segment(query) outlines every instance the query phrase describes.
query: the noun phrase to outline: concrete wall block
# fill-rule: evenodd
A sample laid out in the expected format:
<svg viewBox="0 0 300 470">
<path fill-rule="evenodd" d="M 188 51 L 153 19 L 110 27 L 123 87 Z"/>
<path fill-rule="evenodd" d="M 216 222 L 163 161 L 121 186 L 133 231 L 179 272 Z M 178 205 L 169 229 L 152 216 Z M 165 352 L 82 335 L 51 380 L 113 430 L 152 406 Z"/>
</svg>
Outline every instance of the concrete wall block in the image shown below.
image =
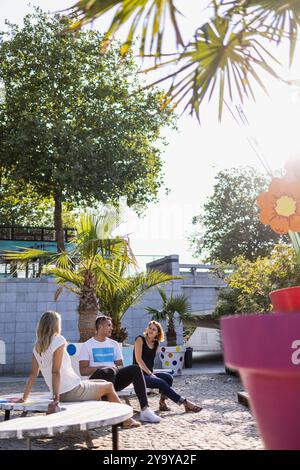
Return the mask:
<svg viewBox="0 0 300 470">
<path fill-rule="evenodd" d="M 62 333 L 64 337 L 65 337 L 68 342 L 78 342 L 79 340 L 79 334 L 78 329 L 74 330 L 74 329 L 68 331 L 67 329 L 64 329 Z"/>
<path fill-rule="evenodd" d="M 17 292 L 23 292 L 27 293 L 29 288 L 30 282 L 25 282 L 24 281 L 16 283 L 16 288 Z"/>
<path fill-rule="evenodd" d="M 19 364 L 15 364 L 14 369 L 14 374 L 19 375 L 23 375 L 25 372 L 25 364 L 23 363 Z"/>
<path fill-rule="evenodd" d="M 27 312 L 23 311 L 25 312 L 18 312 L 16 315 L 16 319 L 18 322 L 31 323 L 35 323 L 36 319 L 36 312 Z"/>
<path fill-rule="evenodd" d="M 38 302 L 26 302 L 25 305 L 25 311 L 29 313 L 34 313 L 38 311 L 39 304 L 38 303 Z"/>
<path fill-rule="evenodd" d="M 10 292 L 6 291 L 8 292 L 2 294 L 1 297 L 1 301 L 4 302 L 16 302 L 16 292 Z"/>
<path fill-rule="evenodd" d="M 32 343 L 34 342 L 34 338 L 33 338 L 31 333 L 27 332 L 21 332 L 17 331 L 15 335 L 15 339 L 16 343 L 19 342 L 25 342 Z"/>
<path fill-rule="evenodd" d="M 17 290 L 18 283 L 13 280 L 14 279 L 8 278 L 7 281 L 7 292 L 17 292 L 18 288 Z"/>
<path fill-rule="evenodd" d="M 31 366 L 32 360 L 32 352 L 33 346 L 29 348 L 28 348 L 26 353 L 20 354 L 20 357 L 23 357 L 23 364 L 30 364 Z M 18 356 L 18 354 L 15 355 Z M 20 362 L 21 364 L 21 359 Z"/>
<path fill-rule="evenodd" d="M 5 341 L 6 351 L 6 355 L 13 354 L 14 354 L 14 346 L 15 348 L 14 342 L 10 341 L 9 342 L 4 340 L 3 335 L 2 335 L 0 339 L 3 339 L 1 340 Z"/>
<path fill-rule="evenodd" d="M 2 375 L 9 375 L 14 374 L 14 364 L 7 364 L 2 366 L 2 371 L 4 371 L 0 374 Z"/>
<path fill-rule="evenodd" d="M 59 302 L 49 301 L 47 303 L 47 310 L 52 310 L 60 312 L 58 311 L 60 311 L 59 306 Z"/>
<path fill-rule="evenodd" d="M 7 283 L 5 282 L 0 281 L 0 298 L 1 300 L 1 295 L 5 293 L 6 293 L 7 289 Z"/>
<path fill-rule="evenodd" d="M 0 323 L 6 323 L 9 319 L 10 315 L 9 317 L 9 313 L 2 313 L 1 311 L 0 316 Z"/>
<path fill-rule="evenodd" d="M 77 323 L 74 319 L 74 321 L 70 320 L 65 320 L 63 319 L 62 321 L 63 331 L 68 330 L 68 331 L 72 331 L 78 329 Z"/>
<path fill-rule="evenodd" d="M 5 329 L 6 323 L 0 323 L 0 340 L 1 338 L 1 334 L 5 332 Z"/>
<path fill-rule="evenodd" d="M 27 292 L 23 295 L 25 295 L 25 302 L 29 302 L 33 303 L 34 302 L 36 303 L 38 301 L 37 292 Z"/>
<path fill-rule="evenodd" d="M 27 301 L 26 296 L 29 295 L 24 292 L 16 292 L 16 302 L 21 302 L 23 303 Z"/>
<path fill-rule="evenodd" d="M 5 306 L 5 310 L 3 310 L 7 313 L 15 313 L 16 309 L 16 302 L 5 302 L 4 304 Z"/>
<path fill-rule="evenodd" d="M 4 312 L 5 312 L 5 304 L 3 301 L 2 303 L 1 296 L 0 294 L 0 314 Z"/>
<path fill-rule="evenodd" d="M 40 292 L 36 293 L 32 293 L 37 297 L 34 298 L 36 298 L 38 302 L 46 302 L 53 301 L 54 297 L 55 296 L 50 295 L 49 292 Z"/>
<path fill-rule="evenodd" d="M 4 332 L 7 333 L 14 333 L 16 328 L 16 323 L 14 322 L 10 323 L 5 323 L 4 325 L 5 329 Z"/>
<path fill-rule="evenodd" d="M 4 341 L 6 344 L 6 348 L 10 343 L 14 343 L 15 335 L 14 333 L 6 333 L 6 332 L 2 334 L 0 339 Z"/>
<path fill-rule="evenodd" d="M 6 364 L 14 364 L 14 359 L 15 361 L 14 354 L 15 353 L 8 353 L 7 350 L 7 346 L 6 348 Z"/>
<path fill-rule="evenodd" d="M 18 354 L 25 354 L 23 353 L 27 352 L 27 344 L 29 343 L 23 343 L 19 342 L 15 344 L 15 352 L 16 356 Z"/>
</svg>

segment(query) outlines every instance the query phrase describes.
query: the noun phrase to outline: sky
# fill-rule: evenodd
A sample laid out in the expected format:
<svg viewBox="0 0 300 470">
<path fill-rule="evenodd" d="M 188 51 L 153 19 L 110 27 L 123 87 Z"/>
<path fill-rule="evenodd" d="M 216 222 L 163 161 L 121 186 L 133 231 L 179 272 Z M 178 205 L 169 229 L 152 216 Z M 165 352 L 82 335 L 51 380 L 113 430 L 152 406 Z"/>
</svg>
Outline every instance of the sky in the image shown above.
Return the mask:
<svg viewBox="0 0 300 470">
<path fill-rule="evenodd" d="M 160 192 L 158 203 L 149 205 L 142 219 L 129 210 L 126 216 L 126 223 L 119 228 L 120 233 L 130 234 L 131 246 L 142 268 L 145 261 L 151 261 L 154 257 L 178 254 L 182 263 L 197 263 L 198 259 L 194 258 L 188 242 L 188 236 L 193 231 L 192 217 L 199 214 L 204 201 L 213 191 L 214 178 L 221 169 L 232 167 L 250 165 L 261 171 L 265 171 L 256 154 L 250 146 L 247 137 L 258 142 L 260 153 L 264 155 L 272 171 L 280 170 L 289 156 L 296 153 L 300 148 L 298 144 L 300 109 L 300 97 L 296 89 L 273 79 L 268 78 L 264 80 L 267 85 L 269 97 L 259 90 L 256 91 L 256 103 L 246 101 L 243 109 L 250 124 L 249 128 L 237 125 L 229 112 L 225 110 L 222 122 L 218 122 L 215 103 L 202 106 L 201 127 L 196 118 L 192 118 L 186 114 L 179 119 L 177 131 L 163 131 L 169 144 L 163 153 L 165 185 L 170 191 L 167 196 L 163 188 Z M 12 22 L 22 24 L 22 17 L 31 10 L 27 0 L 0 1 L 0 26 L 3 27 L 3 21 L 6 17 Z M 62 10 L 74 4 L 76 0 L 32 0 L 31 4 L 50 11 Z M 194 30 L 199 21 L 200 8 L 192 12 L 192 2 L 188 2 L 190 6 L 185 12 L 187 16 L 184 31 L 187 35 Z M 282 72 L 285 78 L 291 80 L 300 79 L 300 61 L 296 60 L 290 71 L 286 63 Z M 97 20 L 92 27 L 104 31 L 107 23 Z M 285 52 L 274 50 L 273 54 L 285 60 L 289 55 Z"/>
</svg>

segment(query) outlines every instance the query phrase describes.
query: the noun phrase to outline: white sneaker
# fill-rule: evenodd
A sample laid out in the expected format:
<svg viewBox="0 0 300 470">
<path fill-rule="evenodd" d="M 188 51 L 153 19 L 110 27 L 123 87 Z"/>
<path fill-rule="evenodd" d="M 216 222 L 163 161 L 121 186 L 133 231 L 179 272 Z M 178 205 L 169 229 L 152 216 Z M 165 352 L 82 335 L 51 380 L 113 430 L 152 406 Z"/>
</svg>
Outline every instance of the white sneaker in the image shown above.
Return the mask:
<svg viewBox="0 0 300 470">
<path fill-rule="evenodd" d="M 161 419 L 161 418 L 154 413 L 150 408 L 146 408 L 146 409 L 141 411 L 140 414 L 140 421 L 145 422 L 155 423 L 159 423 Z"/>
</svg>

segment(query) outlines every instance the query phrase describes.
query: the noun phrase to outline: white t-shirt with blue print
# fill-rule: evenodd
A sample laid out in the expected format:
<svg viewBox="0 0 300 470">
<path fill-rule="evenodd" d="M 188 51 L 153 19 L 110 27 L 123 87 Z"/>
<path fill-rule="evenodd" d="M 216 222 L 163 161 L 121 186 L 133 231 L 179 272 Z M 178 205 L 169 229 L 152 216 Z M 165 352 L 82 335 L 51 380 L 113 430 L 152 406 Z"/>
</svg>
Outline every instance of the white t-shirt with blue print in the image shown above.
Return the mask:
<svg viewBox="0 0 300 470">
<path fill-rule="evenodd" d="M 91 338 L 83 344 L 80 351 L 79 357 L 79 361 L 84 360 L 89 360 L 89 367 L 112 367 L 115 365 L 115 361 L 123 359 L 122 353 L 119 344 L 114 340 L 108 338 L 104 341 L 99 341 L 94 338 Z"/>
</svg>

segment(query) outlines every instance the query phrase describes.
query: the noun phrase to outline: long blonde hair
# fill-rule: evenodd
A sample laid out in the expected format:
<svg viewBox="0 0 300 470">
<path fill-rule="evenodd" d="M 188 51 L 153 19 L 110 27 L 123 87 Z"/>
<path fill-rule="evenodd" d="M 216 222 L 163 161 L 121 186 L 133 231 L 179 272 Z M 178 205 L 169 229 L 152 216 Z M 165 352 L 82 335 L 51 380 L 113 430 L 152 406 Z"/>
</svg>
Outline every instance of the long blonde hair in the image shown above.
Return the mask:
<svg viewBox="0 0 300 470">
<path fill-rule="evenodd" d="M 56 334 L 60 334 L 61 330 L 61 316 L 57 312 L 53 311 L 46 311 L 41 317 L 38 323 L 36 331 L 36 338 L 37 338 L 35 346 L 37 352 L 40 354 L 46 351 L 51 343 L 52 337 Z"/>
</svg>

